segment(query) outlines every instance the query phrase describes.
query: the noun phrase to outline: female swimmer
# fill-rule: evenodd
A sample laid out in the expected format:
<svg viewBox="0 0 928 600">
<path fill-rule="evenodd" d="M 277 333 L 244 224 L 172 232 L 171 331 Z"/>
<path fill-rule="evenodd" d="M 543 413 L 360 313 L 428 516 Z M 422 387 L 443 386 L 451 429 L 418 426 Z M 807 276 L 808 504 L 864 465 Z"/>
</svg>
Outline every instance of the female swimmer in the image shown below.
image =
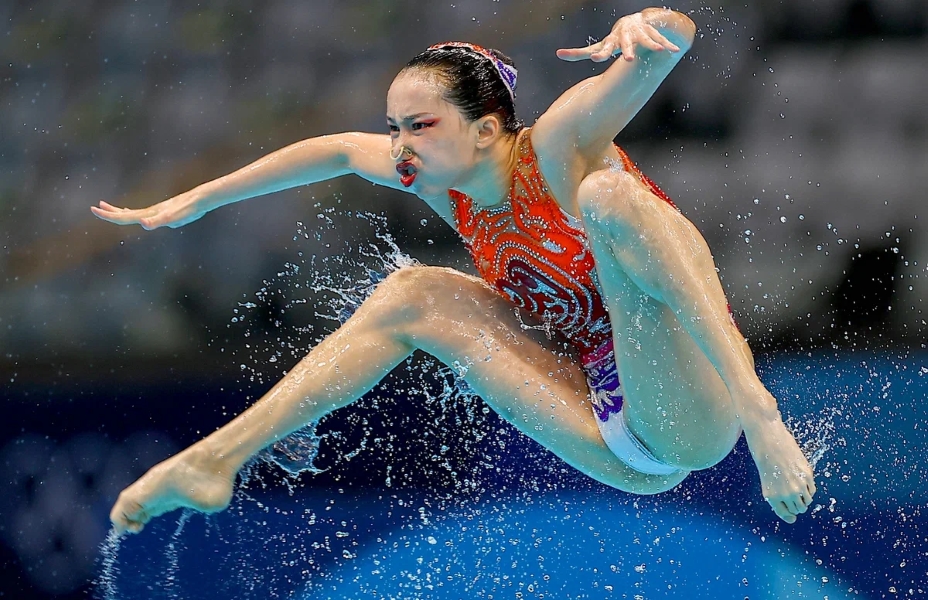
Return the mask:
<svg viewBox="0 0 928 600">
<path fill-rule="evenodd" d="M 506 420 L 577 469 L 606 484 L 640 495 L 672 489 L 694 470 L 709 468 L 727 455 L 743 431 L 759 472 L 764 496 L 779 517 L 790 524 L 809 507 L 815 492 L 812 469 L 778 412 L 776 401 L 756 376 L 751 351 L 732 318 L 709 250 L 701 234 L 613 142 L 694 41 L 695 25 L 686 15 L 653 7 L 621 18 L 603 40 L 584 48 L 558 50 L 560 60 L 601 62 L 620 56 L 605 71 L 568 89 L 529 129 L 514 117 L 515 67 L 502 53 L 466 43 L 437 44 L 414 58 L 399 73 L 386 93 L 389 134 L 347 133 L 312 138 L 281 149 L 237 171 L 146 209 L 130 210 L 102 202 L 91 210 L 100 218 L 118 224 L 139 224 L 146 229 L 182 226 L 225 204 L 354 172 L 373 183 L 416 194 L 461 235 L 473 257 L 481 279 L 445 267 L 408 267 L 392 273 L 341 327 L 322 341 L 257 403 L 216 432 L 156 466 L 121 493 L 110 515 L 117 531 L 139 532 L 150 519 L 181 506 L 213 512 L 229 505 L 237 472 L 256 452 L 362 396 L 418 348 L 445 362 L 469 365 L 464 380 Z M 534 317 L 541 326 L 524 327 L 524 319 Z"/>
</svg>

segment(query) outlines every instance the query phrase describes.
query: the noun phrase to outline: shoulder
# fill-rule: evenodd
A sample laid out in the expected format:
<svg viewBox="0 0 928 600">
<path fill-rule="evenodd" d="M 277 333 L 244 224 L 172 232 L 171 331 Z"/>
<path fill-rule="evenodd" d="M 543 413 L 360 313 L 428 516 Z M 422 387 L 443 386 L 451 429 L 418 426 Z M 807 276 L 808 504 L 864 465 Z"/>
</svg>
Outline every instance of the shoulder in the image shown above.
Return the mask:
<svg viewBox="0 0 928 600">
<path fill-rule="evenodd" d="M 531 128 L 530 148 L 533 152 L 538 171 L 547 183 L 555 199 L 562 208 L 572 214 L 578 214 L 574 206 L 577 192 L 582 181 L 588 174 L 607 167 L 610 161 L 621 160 L 617 147 L 611 144 L 602 152 L 592 155 L 586 155 L 580 151 L 570 138 L 552 128 L 542 117 Z"/>
</svg>

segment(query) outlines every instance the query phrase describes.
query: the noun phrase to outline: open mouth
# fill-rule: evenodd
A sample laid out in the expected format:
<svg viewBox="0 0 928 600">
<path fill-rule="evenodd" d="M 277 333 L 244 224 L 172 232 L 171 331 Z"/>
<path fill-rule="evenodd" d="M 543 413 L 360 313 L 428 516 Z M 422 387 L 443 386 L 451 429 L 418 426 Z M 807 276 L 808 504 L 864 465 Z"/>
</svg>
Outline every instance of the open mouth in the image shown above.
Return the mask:
<svg viewBox="0 0 928 600">
<path fill-rule="evenodd" d="M 396 164 L 396 169 L 400 177 L 400 182 L 404 187 L 408 187 L 412 185 L 416 177 L 417 173 L 416 167 L 409 161 L 404 161 Z"/>
</svg>

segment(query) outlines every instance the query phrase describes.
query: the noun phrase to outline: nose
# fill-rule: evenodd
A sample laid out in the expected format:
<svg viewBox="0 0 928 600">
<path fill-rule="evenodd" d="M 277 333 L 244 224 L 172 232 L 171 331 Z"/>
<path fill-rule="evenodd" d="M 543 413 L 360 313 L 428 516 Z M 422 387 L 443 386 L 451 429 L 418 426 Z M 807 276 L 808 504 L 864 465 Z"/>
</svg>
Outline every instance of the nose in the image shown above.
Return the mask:
<svg viewBox="0 0 928 600">
<path fill-rule="evenodd" d="M 399 127 L 399 131 L 396 132 L 392 142 L 402 145 L 408 136 L 407 132 L 405 132 L 403 127 Z"/>
<path fill-rule="evenodd" d="M 413 155 L 413 151 L 405 144 L 405 136 L 399 136 L 393 140 L 391 146 L 391 158 L 398 161 L 408 159 Z"/>
</svg>

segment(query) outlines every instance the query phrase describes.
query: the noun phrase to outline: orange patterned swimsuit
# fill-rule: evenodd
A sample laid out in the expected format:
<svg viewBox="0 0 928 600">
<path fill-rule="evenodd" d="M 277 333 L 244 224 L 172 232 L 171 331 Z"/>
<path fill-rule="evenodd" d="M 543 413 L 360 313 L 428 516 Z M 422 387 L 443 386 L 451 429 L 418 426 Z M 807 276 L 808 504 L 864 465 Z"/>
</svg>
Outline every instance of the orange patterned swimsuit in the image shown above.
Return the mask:
<svg viewBox="0 0 928 600">
<path fill-rule="evenodd" d="M 503 296 L 516 305 L 542 318 L 546 325 L 564 335 L 580 352 L 582 365 L 593 394 L 594 411 L 601 422 L 607 421 L 610 414 L 618 413 L 623 402 L 614 354 L 611 325 L 595 269 L 594 258 L 580 221 L 562 210 L 551 194 L 537 166 L 530 138 L 530 130 L 524 130 L 518 143 L 518 156 L 507 201 L 497 206 L 484 209 L 475 204 L 471 198 L 457 191 L 449 190 L 455 223 L 473 258 L 479 274 Z M 626 153 L 616 146 L 625 170 L 634 174 L 658 196 L 673 205 L 672 201 L 631 162 Z"/>
</svg>

